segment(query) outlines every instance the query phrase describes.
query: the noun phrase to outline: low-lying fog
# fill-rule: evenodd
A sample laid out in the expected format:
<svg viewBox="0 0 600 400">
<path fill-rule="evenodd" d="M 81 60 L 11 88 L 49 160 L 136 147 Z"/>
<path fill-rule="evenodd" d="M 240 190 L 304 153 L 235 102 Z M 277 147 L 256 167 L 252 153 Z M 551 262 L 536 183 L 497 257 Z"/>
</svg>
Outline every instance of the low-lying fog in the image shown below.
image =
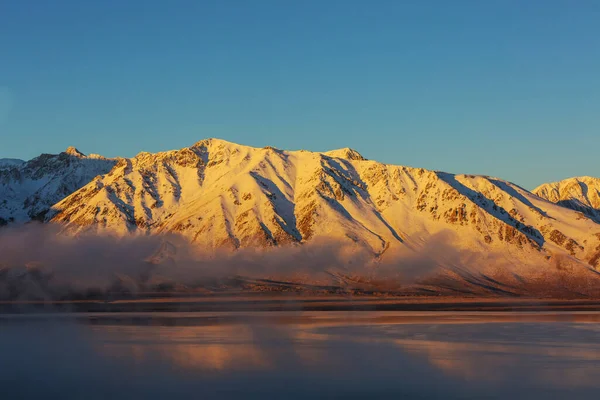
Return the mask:
<svg viewBox="0 0 600 400">
<path fill-rule="evenodd" d="M 57 226 L 31 223 L 26 225 L 0 228 L 0 300 L 41 300 L 106 298 L 108 293 L 131 296 L 151 292 L 197 292 L 204 293 L 235 288 L 241 290 L 297 290 L 325 292 L 376 292 L 425 295 L 518 296 L 523 295 L 569 297 L 600 297 L 599 275 L 588 266 L 577 264 L 568 267 L 555 268 L 552 264 L 522 265 L 507 256 L 481 252 L 457 251 L 452 245 L 456 235 L 446 231 L 432 236 L 417 249 L 410 246 L 403 247 L 403 251 L 378 256 L 359 244 L 322 241 L 308 245 L 291 245 L 272 248 L 205 251 L 175 235 L 154 236 L 136 235 L 122 237 L 86 234 L 75 236 L 62 234 Z"/>
</svg>

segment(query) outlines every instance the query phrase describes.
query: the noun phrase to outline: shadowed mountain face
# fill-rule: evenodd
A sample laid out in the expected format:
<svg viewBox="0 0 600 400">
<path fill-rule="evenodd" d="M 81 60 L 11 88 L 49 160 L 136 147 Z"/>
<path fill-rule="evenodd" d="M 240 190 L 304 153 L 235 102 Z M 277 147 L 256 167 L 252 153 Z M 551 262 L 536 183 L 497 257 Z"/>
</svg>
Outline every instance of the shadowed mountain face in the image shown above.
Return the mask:
<svg viewBox="0 0 600 400">
<path fill-rule="evenodd" d="M 559 278 L 561 287 L 569 287 L 571 277 L 596 278 L 600 260 L 600 225 L 593 212 L 564 206 L 577 201 L 592 210 L 598 207 L 598 188 L 589 181 L 577 181 L 578 191 L 553 184 L 536 190 L 537 195 L 509 182 L 485 176 L 459 175 L 402 166 L 387 165 L 366 159 L 353 149 L 341 149 L 323 153 L 248 147 L 215 139 L 206 139 L 184 149 L 157 153 L 141 153 L 130 159 L 109 160 L 96 156 L 85 156 L 73 148 L 58 155 L 43 155 L 26 163 L 11 159 L 0 163 L 0 183 L 3 189 L 0 211 L 4 222 L 42 218 L 69 235 L 92 233 L 123 237 L 175 234 L 201 251 L 296 248 L 313 245 L 350 249 L 345 261 L 387 268 L 411 275 L 411 268 L 421 274 L 432 267 L 441 272 L 431 284 L 454 291 L 466 284 L 502 293 L 516 293 L 524 286 L 523 276 L 540 287 Z M 176 263 L 177 251 L 170 251 L 168 256 L 157 255 L 156 259 Z M 353 258 L 357 249 L 372 262 Z M 287 264 L 295 258 L 282 256 Z"/>
<path fill-rule="evenodd" d="M 96 176 L 109 172 L 116 162 L 96 155 L 86 156 L 73 147 L 69 147 L 66 151 L 57 155 L 43 154 L 27 162 L 13 159 L 0 159 L 0 226 L 12 222 L 25 222 L 32 219 L 43 219 L 45 214 L 50 208 L 54 204 L 88 183 Z"/>
</svg>

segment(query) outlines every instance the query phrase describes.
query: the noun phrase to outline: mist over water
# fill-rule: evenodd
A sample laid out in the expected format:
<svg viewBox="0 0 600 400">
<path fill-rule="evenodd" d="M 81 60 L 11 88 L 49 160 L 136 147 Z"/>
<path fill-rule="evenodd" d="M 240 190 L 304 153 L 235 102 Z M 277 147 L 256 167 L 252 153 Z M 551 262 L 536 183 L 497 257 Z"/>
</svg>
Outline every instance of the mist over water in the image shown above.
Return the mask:
<svg viewBox="0 0 600 400">
<path fill-rule="evenodd" d="M 358 277 L 363 281 L 374 282 L 389 290 L 414 282 L 417 278 L 430 275 L 437 268 L 435 254 L 442 252 L 448 256 L 452 254 L 450 247 L 444 245 L 444 237 L 436 236 L 419 252 L 408 253 L 401 258 L 381 258 L 361 246 L 329 241 L 300 245 L 291 245 L 266 249 L 241 248 L 236 250 L 222 249 L 208 251 L 192 244 L 176 234 L 116 236 L 91 234 L 65 235 L 55 224 L 31 224 L 0 229 L 0 299 L 55 298 L 80 293 L 126 290 L 131 293 L 145 290 L 150 291 L 162 286 L 175 290 L 198 287 L 207 282 L 218 286 L 223 280 L 239 277 L 258 279 L 280 279 L 317 285 L 348 285 L 344 279 Z"/>
<path fill-rule="evenodd" d="M 85 233 L 74 236 L 66 234 L 55 224 L 30 224 L 0 228 L 0 300 L 32 300 L 41 301 L 61 299 L 106 298 L 107 293 L 135 296 L 140 293 L 176 292 L 204 293 L 225 288 L 245 290 L 296 290 L 328 292 L 365 292 L 468 295 L 530 295 L 584 297 L 598 295 L 598 275 L 585 266 L 564 264 L 557 269 L 551 263 L 526 266 L 538 276 L 517 275 L 522 266 L 513 259 L 493 253 L 458 250 L 452 245 L 457 236 L 449 231 L 432 235 L 417 248 L 406 246 L 398 251 L 377 255 L 359 243 L 319 240 L 306 244 L 275 247 L 206 250 L 175 234 L 115 236 Z"/>
</svg>

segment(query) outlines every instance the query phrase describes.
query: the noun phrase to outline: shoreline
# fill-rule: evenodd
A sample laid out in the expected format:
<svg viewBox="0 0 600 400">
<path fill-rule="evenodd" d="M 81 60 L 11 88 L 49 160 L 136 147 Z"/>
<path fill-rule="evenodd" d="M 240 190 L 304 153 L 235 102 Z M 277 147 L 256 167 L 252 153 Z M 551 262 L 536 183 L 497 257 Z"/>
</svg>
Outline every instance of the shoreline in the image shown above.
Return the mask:
<svg viewBox="0 0 600 400">
<path fill-rule="evenodd" d="M 347 296 L 318 296 L 239 294 L 224 296 L 179 296 L 106 300 L 23 301 L 0 301 L 0 314 L 57 313 L 115 313 L 136 312 L 140 313 L 159 312 L 261 312 L 304 311 L 311 312 L 320 311 L 437 311 L 441 312 L 480 311 L 500 312 L 581 311 L 600 311 L 600 299 L 514 298 L 508 298 L 424 297 Z"/>
</svg>

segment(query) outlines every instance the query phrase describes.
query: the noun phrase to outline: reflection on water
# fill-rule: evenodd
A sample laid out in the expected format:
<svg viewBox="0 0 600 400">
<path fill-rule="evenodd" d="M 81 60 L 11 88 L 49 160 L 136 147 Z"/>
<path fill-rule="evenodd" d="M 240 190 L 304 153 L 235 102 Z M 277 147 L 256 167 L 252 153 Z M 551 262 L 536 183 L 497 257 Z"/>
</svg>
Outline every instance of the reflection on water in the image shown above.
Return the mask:
<svg viewBox="0 0 600 400">
<path fill-rule="evenodd" d="M 407 350 L 419 354 L 425 355 L 430 362 L 449 376 L 454 376 L 468 381 L 479 382 L 509 382 L 516 381 L 519 386 L 523 384 L 564 388 L 572 388 L 580 390 L 584 388 L 597 388 L 600 377 L 600 354 L 597 349 L 576 349 L 572 352 L 571 349 L 544 347 L 529 349 L 522 346 L 494 345 L 486 346 L 463 343 L 433 342 L 425 342 L 413 344 L 402 341 L 398 344 Z"/>
<path fill-rule="evenodd" d="M 130 359 L 136 364 L 141 365 L 158 360 L 163 360 L 181 369 L 197 369 L 227 371 L 250 369 L 265 369 L 269 367 L 269 363 L 264 354 L 255 343 L 254 332 L 249 325 L 217 325 L 200 327 L 186 326 L 181 327 L 145 326 L 98 326 L 91 328 L 99 344 L 98 353 L 112 357 L 126 357 Z"/>
<path fill-rule="evenodd" d="M 547 399 L 552 398 L 597 398 L 600 388 L 600 315 L 593 313 L 469 313 L 389 313 L 377 312 L 339 313 L 318 312 L 314 313 L 163 314 L 79 315 L 75 318 L 0 316 L 0 385 L 9 398 L 176 398 L 297 398 L 442 398 L 446 399 L 475 398 Z"/>
</svg>

